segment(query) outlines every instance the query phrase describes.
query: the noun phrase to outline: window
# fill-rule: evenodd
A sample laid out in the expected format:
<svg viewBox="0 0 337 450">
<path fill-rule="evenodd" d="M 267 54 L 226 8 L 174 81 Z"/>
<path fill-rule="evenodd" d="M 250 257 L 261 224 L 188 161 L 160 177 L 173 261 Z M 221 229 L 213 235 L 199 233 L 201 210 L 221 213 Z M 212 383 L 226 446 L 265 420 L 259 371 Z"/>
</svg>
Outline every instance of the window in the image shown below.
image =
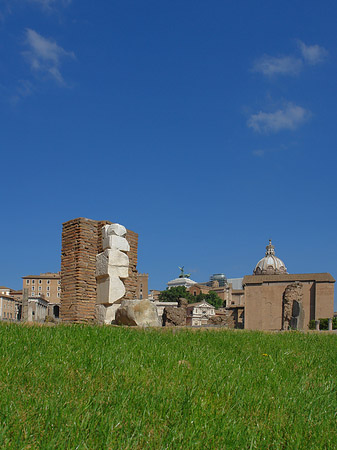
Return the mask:
<svg viewBox="0 0 337 450">
<path fill-rule="evenodd" d="M 31 296 L 34 297 L 35 296 L 35 292 L 31 292 Z"/>
<path fill-rule="evenodd" d="M 57 289 L 59 292 L 61 289 L 61 287 L 59 285 Z"/>
<path fill-rule="evenodd" d="M 40 284 L 42 284 L 42 280 L 40 278 L 39 283 Z"/>
<path fill-rule="evenodd" d="M 50 284 L 50 280 L 47 280 L 47 284 Z"/>
<path fill-rule="evenodd" d="M 48 291 L 47 293 L 47 297 L 50 297 L 50 293 Z"/>
<path fill-rule="evenodd" d="M 50 287 L 48 285 L 47 287 L 47 291 L 50 291 Z"/>
<path fill-rule="evenodd" d="M 40 287 L 39 285 L 38 290 L 41 291 L 42 289 L 41 285 Z"/>
<path fill-rule="evenodd" d="M 35 280 L 33 278 L 32 283 L 33 284 L 35 284 Z"/>
<path fill-rule="evenodd" d="M 58 291 L 57 296 L 59 299 L 60 297 L 60 293 Z"/>
<path fill-rule="evenodd" d="M 29 284 L 30 282 L 30 280 L 28 278 L 26 281 L 26 284 Z"/>
<path fill-rule="evenodd" d="M 58 284 L 61 284 L 61 282 L 62 281 L 58 280 Z"/>
<path fill-rule="evenodd" d="M 34 291 L 35 290 L 35 286 L 32 286 L 31 290 Z"/>
</svg>

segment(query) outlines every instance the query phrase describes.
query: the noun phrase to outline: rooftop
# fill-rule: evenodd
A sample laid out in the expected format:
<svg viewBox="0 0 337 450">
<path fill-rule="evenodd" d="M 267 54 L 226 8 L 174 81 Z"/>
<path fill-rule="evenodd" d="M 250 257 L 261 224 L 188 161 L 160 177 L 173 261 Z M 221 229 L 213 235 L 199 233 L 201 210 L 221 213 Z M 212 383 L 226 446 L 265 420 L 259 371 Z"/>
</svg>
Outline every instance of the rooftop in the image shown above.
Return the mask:
<svg viewBox="0 0 337 450">
<path fill-rule="evenodd" d="M 24 279 L 49 279 L 54 278 L 56 279 L 61 277 L 60 272 L 56 273 L 48 272 L 44 273 L 39 274 L 41 275 L 29 275 L 21 277 Z"/>
<path fill-rule="evenodd" d="M 261 284 L 267 282 L 278 282 L 305 281 L 328 282 L 334 283 L 335 280 L 330 273 L 319 273 L 297 274 L 292 274 L 282 273 L 284 274 L 270 275 L 248 275 L 243 278 L 243 285 L 252 284 Z"/>
</svg>

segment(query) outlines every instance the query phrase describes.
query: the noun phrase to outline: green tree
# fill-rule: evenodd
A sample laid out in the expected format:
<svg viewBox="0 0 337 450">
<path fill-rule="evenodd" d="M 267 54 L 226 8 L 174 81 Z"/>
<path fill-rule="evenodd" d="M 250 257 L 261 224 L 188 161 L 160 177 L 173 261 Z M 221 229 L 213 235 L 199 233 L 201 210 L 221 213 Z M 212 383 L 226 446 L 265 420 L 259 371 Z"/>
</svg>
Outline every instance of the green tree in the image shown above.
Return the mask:
<svg viewBox="0 0 337 450">
<path fill-rule="evenodd" d="M 205 296 L 204 300 L 215 307 L 215 309 L 217 309 L 223 306 L 223 302 L 225 302 L 213 291 L 209 291 L 209 293 L 207 294 L 205 294 Z"/>
<path fill-rule="evenodd" d="M 163 302 L 175 302 L 179 300 L 179 298 L 186 298 L 190 304 L 193 301 L 195 301 L 193 296 L 188 292 L 184 286 L 179 286 L 177 287 L 167 288 L 166 290 L 162 291 L 159 295 L 159 300 Z"/>
<path fill-rule="evenodd" d="M 186 298 L 189 304 L 194 303 L 198 303 L 204 301 L 212 305 L 217 309 L 223 306 L 223 301 L 214 291 L 210 291 L 206 294 L 201 293 L 195 296 L 189 293 L 184 286 L 180 286 L 176 287 L 168 288 L 164 291 L 159 294 L 159 300 L 165 302 L 177 302 L 181 298 Z"/>
</svg>

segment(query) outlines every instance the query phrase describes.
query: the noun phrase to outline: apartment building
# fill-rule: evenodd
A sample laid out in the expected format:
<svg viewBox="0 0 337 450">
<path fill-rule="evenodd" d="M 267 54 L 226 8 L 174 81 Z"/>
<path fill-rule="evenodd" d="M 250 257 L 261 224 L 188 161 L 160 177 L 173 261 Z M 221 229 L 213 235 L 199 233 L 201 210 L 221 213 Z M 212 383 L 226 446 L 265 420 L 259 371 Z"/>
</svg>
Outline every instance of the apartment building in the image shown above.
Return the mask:
<svg viewBox="0 0 337 450">
<path fill-rule="evenodd" d="M 50 303 L 59 304 L 61 299 L 61 281 L 60 272 L 56 273 L 46 272 L 48 273 L 42 273 L 39 275 L 30 275 L 22 277 L 23 281 L 23 290 L 28 289 L 28 298 L 34 297 L 41 298 L 46 300 Z"/>
<path fill-rule="evenodd" d="M 16 300 L 11 296 L 10 295 L 2 294 L 0 290 L 0 320 L 6 320 L 13 321 L 20 320 L 21 314 L 21 303 Z"/>
</svg>

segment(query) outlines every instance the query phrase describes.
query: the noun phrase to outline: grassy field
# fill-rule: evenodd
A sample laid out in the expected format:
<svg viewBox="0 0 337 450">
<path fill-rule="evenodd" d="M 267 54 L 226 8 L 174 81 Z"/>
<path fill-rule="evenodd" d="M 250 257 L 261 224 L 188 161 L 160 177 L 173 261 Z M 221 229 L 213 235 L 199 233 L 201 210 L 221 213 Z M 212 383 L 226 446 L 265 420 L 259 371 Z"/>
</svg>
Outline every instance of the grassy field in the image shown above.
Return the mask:
<svg viewBox="0 0 337 450">
<path fill-rule="evenodd" d="M 0 444 L 1 449 L 197 449 L 337 449 L 337 336 L 326 334 L 301 334 L 296 332 L 273 334 L 238 331 L 144 330 L 110 327 L 86 326 L 31 327 L 19 325 L 0 325 Z"/>
</svg>

